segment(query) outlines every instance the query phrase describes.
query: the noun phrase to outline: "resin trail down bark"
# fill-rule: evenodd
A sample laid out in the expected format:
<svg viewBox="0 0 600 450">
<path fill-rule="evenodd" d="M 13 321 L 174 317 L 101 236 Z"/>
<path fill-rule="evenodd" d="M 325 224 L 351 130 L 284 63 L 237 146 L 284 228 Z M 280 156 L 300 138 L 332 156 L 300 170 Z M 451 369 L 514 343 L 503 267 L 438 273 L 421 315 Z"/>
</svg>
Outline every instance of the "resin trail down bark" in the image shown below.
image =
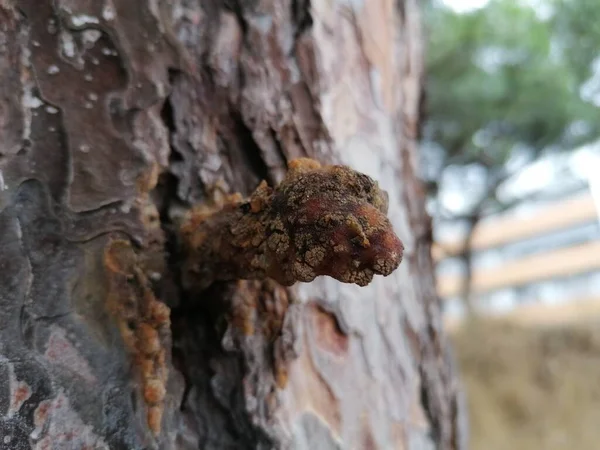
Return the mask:
<svg viewBox="0 0 600 450">
<path fill-rule="evenodd" d="M 302 158 L 290 162 L 288 175 L 275 190 L 263 181 L 247 201 L 237 194 L 228 197 L 224 206 L 219 209 L 210 210 L 205 207 L 194 210 L 185 218 L 181 230 L 186 261 L 183 272 L 183 280 L 185 287 L 195 291 L 204 289 L 215 280 L 258 279 L 269 277 L 288 287 L 298 281 L 309 282 L 319 275 L 330 276 L 342 282 L 367 286 L 376 274 L 388 276 L 400 265 L 403 253 L 403 244 L 396 235 L 386 215 L 388 207 L 387 194 L 369 177 L 342 165 L 322 166 L 315 160 Z"/>
</svg>

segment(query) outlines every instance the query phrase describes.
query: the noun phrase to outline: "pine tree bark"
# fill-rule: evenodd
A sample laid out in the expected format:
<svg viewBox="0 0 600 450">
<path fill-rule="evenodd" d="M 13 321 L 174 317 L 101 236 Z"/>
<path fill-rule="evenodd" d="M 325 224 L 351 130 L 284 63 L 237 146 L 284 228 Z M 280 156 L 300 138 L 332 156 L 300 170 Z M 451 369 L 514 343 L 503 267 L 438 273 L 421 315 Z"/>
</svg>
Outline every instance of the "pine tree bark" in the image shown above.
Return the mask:
<svg viewBox="0 0 600 450">
<path fill-rule="evenodd" d="M 422 49 L 416 0 L 353 2 L 314 0 L 241 1 L 189 0 L 0 0 L 0 449 L 465 449 L 464 410 L 434 288 L 430 223 L 424 209 L 424 194 L 415 176 L 422 66 Z M 271 280 L 219 282 L 198 294 L 182 290 L 178 219 L 193 205 L 218 203 L 224 193 L 250 194 L 263 179 L 273 186 L 283 179 L 288 161 L 298 157 L 345 164 L 372 176 L 389 195 L 389 218 L 405 246 L 404 261 L 393 274 L 362 287 L 322 277 L 286 288 Z"/>
</svg>

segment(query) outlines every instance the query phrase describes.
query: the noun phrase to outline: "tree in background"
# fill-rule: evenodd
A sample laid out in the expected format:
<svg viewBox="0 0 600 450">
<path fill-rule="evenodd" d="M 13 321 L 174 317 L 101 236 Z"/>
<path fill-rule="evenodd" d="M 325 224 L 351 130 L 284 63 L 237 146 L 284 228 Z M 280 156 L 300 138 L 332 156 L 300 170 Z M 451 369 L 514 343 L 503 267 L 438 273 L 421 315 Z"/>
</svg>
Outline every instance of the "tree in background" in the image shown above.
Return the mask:
<svg viewBox="0 0 600 450">
<path fill-rule="evenodd" d="M 557 44 L 566 61 L 570 66 L 578 82 L 583 84 L 583 96 L 586 97 L 600 94 L 600 86 L 589 90 L 590 84 L 599 85 L 592 81 L 598 71 L 600 62 L 598 50 L 600 39 L 600 3 L 594 0 L 548 0 L 549 6 L 554 13 L 550 20 Z"/>
<path fill-rule="evenodd" d="M 555 4 L 541 4 L 535 9 L 515 0 L 493 0 L 482 8 L 466 13 L 459 13 L 437 2 L 430 3 L 425 14 L 428 33 L 427 64 L 427 101 L 423 148 L 423 174 L 433 198 L 436 218 L 440 221 L 463 221 L 467 226 L 465 244 L 461 255 L 466 269 L 463 295 L 468 311 L 473 312 L 470 296 L 471 258 L 470 242 L 476 225 L 485 214 L 513 206 L 515 201 L 501 198 L 500 189 L 505 181 L 537 159 L 552 152 L 568 151 L 596 139 L 600 132 L 600 113 L 594 104 L 580 95 L 582 84 L 591 74 L 591 66 L 597 46 L 587 30 L 596 26 L 600 7 L 593 7 L 594 0 L 584 1 L 585 9 L 579 9 L 581 2 L 560 1 Z M 454 208 L 445 201 L 445 194 L 452 190 L 462 192 L 466 201 L 462 208 Z M 559 7 L 570 12 L 570 17 L 557 12 Z M 593 8 L 594 14 L 586 15 Z"/>
</svg>

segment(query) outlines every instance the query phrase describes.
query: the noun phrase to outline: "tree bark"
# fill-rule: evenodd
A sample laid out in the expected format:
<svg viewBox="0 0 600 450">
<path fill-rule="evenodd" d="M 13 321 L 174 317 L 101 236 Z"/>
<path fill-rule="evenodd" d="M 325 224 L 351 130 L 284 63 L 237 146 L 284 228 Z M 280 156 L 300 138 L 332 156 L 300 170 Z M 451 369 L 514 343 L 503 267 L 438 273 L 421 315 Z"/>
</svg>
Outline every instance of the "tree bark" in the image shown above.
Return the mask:
<svg viewBox="0 0 600 450">
<path fill-rule="evenodd" d="M 326 1 L 104 0 L 0 0 L 0 449 L 465 449 L 464 410 L 434 288 L 430 222 L 425 212 L 423 191 L 415 176 L 422 69 L 419 18 L 415 0 Z M 262 179 L 275 185 L 284 177 L 288 160 L 307 156 L 325 163 L 343 163 L 374 177 L 389 194 L 390 218 L 406 249 L 403 263 L 389 278 L 378 277 L 365 288 L 324 277 L 286 289 L 270 280 L 215 283 L 199 295 L 192 295 L 181 287 L 178 218 L 193 205 L 215 203 L 223 193 L 250 194 Z"/>
</svg>

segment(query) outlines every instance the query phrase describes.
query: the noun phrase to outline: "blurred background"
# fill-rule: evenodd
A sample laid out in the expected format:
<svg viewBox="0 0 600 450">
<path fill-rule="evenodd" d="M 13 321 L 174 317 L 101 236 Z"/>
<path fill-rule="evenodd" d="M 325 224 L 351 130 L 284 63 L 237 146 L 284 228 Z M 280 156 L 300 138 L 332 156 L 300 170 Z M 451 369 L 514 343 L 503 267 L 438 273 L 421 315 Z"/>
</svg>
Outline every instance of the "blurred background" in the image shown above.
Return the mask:
<svg viewBox="0 0 600 450">
<path fill-rule="evenodd" d="M 426 100 L 421 156 L 422 176 L 429 190 L 428 209 L 434 220 L 434 258 L 436 262 L 438 291 L 444 303 L 446 325 L 452 337 L 468 397 L 473 449 L 600 449 L 600 274 L 600 0 L 447 0 L 425 2 L 424 15 L 427 63 Z"/>
</svg>

